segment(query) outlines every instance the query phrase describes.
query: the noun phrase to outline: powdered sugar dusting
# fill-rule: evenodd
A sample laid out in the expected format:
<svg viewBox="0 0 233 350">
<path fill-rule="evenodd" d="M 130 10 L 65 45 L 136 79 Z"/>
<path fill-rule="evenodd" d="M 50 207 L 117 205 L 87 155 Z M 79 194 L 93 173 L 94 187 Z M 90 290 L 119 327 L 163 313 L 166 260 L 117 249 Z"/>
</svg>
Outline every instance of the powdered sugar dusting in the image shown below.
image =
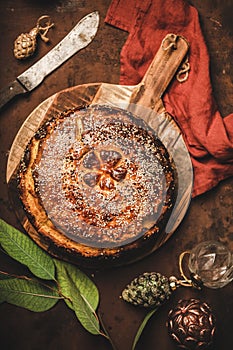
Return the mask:
<svg viewBox="0 0 233 350">
<path fill-rule="evenodd" d="M 162 209 L 165 202 L 168 184 L 165 175 L 168 162 L 164 157 L 163 150 L 152 133 L 144 128 L 130 113 L 104 106 L 93 106 L 70 114 L 62 123 L 58 123 L 48 140 L 45 142 L 40 162 L 36 168 L 38 189 L 44 207 L 48 216 L 56 226 L 72 239 L 91 246 L 112 247 L 129 243 L 142 236 L 146 231 L 154 226 L 161 214 Z"/>
</svg>

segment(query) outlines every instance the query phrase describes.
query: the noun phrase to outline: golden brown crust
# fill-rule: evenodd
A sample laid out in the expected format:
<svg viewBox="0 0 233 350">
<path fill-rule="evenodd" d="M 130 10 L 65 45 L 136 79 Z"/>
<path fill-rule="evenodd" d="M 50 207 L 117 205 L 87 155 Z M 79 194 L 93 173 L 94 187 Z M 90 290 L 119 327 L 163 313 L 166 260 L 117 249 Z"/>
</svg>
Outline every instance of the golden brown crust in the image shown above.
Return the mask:
<svg viewBox="0 0 233 350">
<path fill-rule="evenodd" d="M 155 136 L 151 129 L 141 120 L 122 110 L 105 106 L 92 106 L 75 111 L 70 111 L 47 122 L 39 129 L 29 143 L 22 159 L 18 173 L 18 182 L 19 194 L 27 217 L 38 233 L 39 239 L 46 248 L 56 255 L 71 255 L 76 259 L 97 258 L 104 259 L 109 257 L 114 259 L 127 252 L 128 255 L 136 254 L 140 248 L 145 246 L 147 241 L 158 238 L 168 219 L 176 198 L 176 173 L 174 165 L 162 143 Z"/>
</svg>

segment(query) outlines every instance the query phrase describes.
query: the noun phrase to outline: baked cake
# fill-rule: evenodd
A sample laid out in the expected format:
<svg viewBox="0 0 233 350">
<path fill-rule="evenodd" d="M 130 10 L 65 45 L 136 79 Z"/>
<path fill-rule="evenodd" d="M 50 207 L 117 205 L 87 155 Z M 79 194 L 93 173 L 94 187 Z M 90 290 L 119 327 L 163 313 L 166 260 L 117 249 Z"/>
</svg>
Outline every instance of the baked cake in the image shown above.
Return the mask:
<svg viewBox="0 0 233 350">
<path fill-rule="evenodd" d="M 118 108 L 101 105 L 93 105 L 88 107 L 78 108 L 57 116 L 43 124 L 31 139 L 24 153 L 18 172 L 18 185 L 19 193 L 27 218 L 38 234 L 35 240 L 53 254 L 73 262 L 88 261 L 118 260 L 123 256 L 125 260 L 134 260 L 153 250 L 160 238 L 175 203 L 177 183 L 175 166 L 165 147 L 148 125 L 128 111 Z"/>
</svg>

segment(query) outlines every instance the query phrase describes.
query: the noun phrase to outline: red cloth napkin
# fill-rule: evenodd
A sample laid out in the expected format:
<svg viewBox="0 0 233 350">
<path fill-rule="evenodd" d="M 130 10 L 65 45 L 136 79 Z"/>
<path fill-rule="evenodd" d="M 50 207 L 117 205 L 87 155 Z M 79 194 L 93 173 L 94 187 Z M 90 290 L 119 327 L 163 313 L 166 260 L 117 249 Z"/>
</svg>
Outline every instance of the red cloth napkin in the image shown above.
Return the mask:
<svg viewBox="0 0 233 350">
<path fill-rule="evenodd" d="M 193 197 L 203 193 L 215 186 L 222 180 L 233 175 L 233 113 L 222 119 L 213 97 L 209 71 L 209 58 L 207 49 L 200 26 L 197 9 L 182 0 L 113 0 L 106 15 L 105 22 L 128 32 L 129 36 L 121 52 L 121 70 L 120 85 L 134 85 L 140 82 L 166 34 L 171 33 L 184 36 L 190 44 L 189 59 L 191 68 L 187 82 L 180 83 L 174 79 L 163 97 L 165 108 L 174 118 L 181 130 L 192 160 L 194 172 L 194 180 Z"/>
</svg>

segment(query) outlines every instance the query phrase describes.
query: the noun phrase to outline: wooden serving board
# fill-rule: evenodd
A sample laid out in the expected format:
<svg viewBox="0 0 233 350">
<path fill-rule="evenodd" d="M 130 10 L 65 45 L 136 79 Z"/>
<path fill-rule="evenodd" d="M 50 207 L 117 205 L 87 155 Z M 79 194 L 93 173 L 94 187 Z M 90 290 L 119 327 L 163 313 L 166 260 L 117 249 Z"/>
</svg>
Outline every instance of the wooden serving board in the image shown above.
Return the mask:
<svg viewBox="0 0 233 350">
<path fill-rule="evenodd" d="M 40 104 L 27 118 L 16 136 L 9 153 L 6 175 L 6 179 L 11 191 L 15 190 L 13 186 L 18 165 L 28 142 L 43 122 L 65 111 L 81 105 L 101 104 L 119 107 L 129 111 L 141 118 L 151 127 L 155 130 L 158 136 L 165 146 L 172 157 L 176 165 L 178 173 L 178 194 L 175 206 L 168 222 L 163 236 L 157 244 L 157 247 L 164 243 L 174 232 L 184 217 L 189 205 L 191 197 L 193 181 L 193 172 L 190 157 L 181 133 L 179 128 L 171 117 L 166 111 L 163 104 L 162 96 L 171 80 L 172 80 L 188 51 L 188 44 L 184 38 L 172 34 L 168 34 L 164 39 L 161 46 L 142 81 L 138 85 L 132 86 L 124 86 L 105 83 L 95 83 L 76 86 L 59 92 L 50 97 Z M 28 232 L 32 229 L 26 217 L 21 216 L 21 220 L 24 227 Z"/>
</svg>

